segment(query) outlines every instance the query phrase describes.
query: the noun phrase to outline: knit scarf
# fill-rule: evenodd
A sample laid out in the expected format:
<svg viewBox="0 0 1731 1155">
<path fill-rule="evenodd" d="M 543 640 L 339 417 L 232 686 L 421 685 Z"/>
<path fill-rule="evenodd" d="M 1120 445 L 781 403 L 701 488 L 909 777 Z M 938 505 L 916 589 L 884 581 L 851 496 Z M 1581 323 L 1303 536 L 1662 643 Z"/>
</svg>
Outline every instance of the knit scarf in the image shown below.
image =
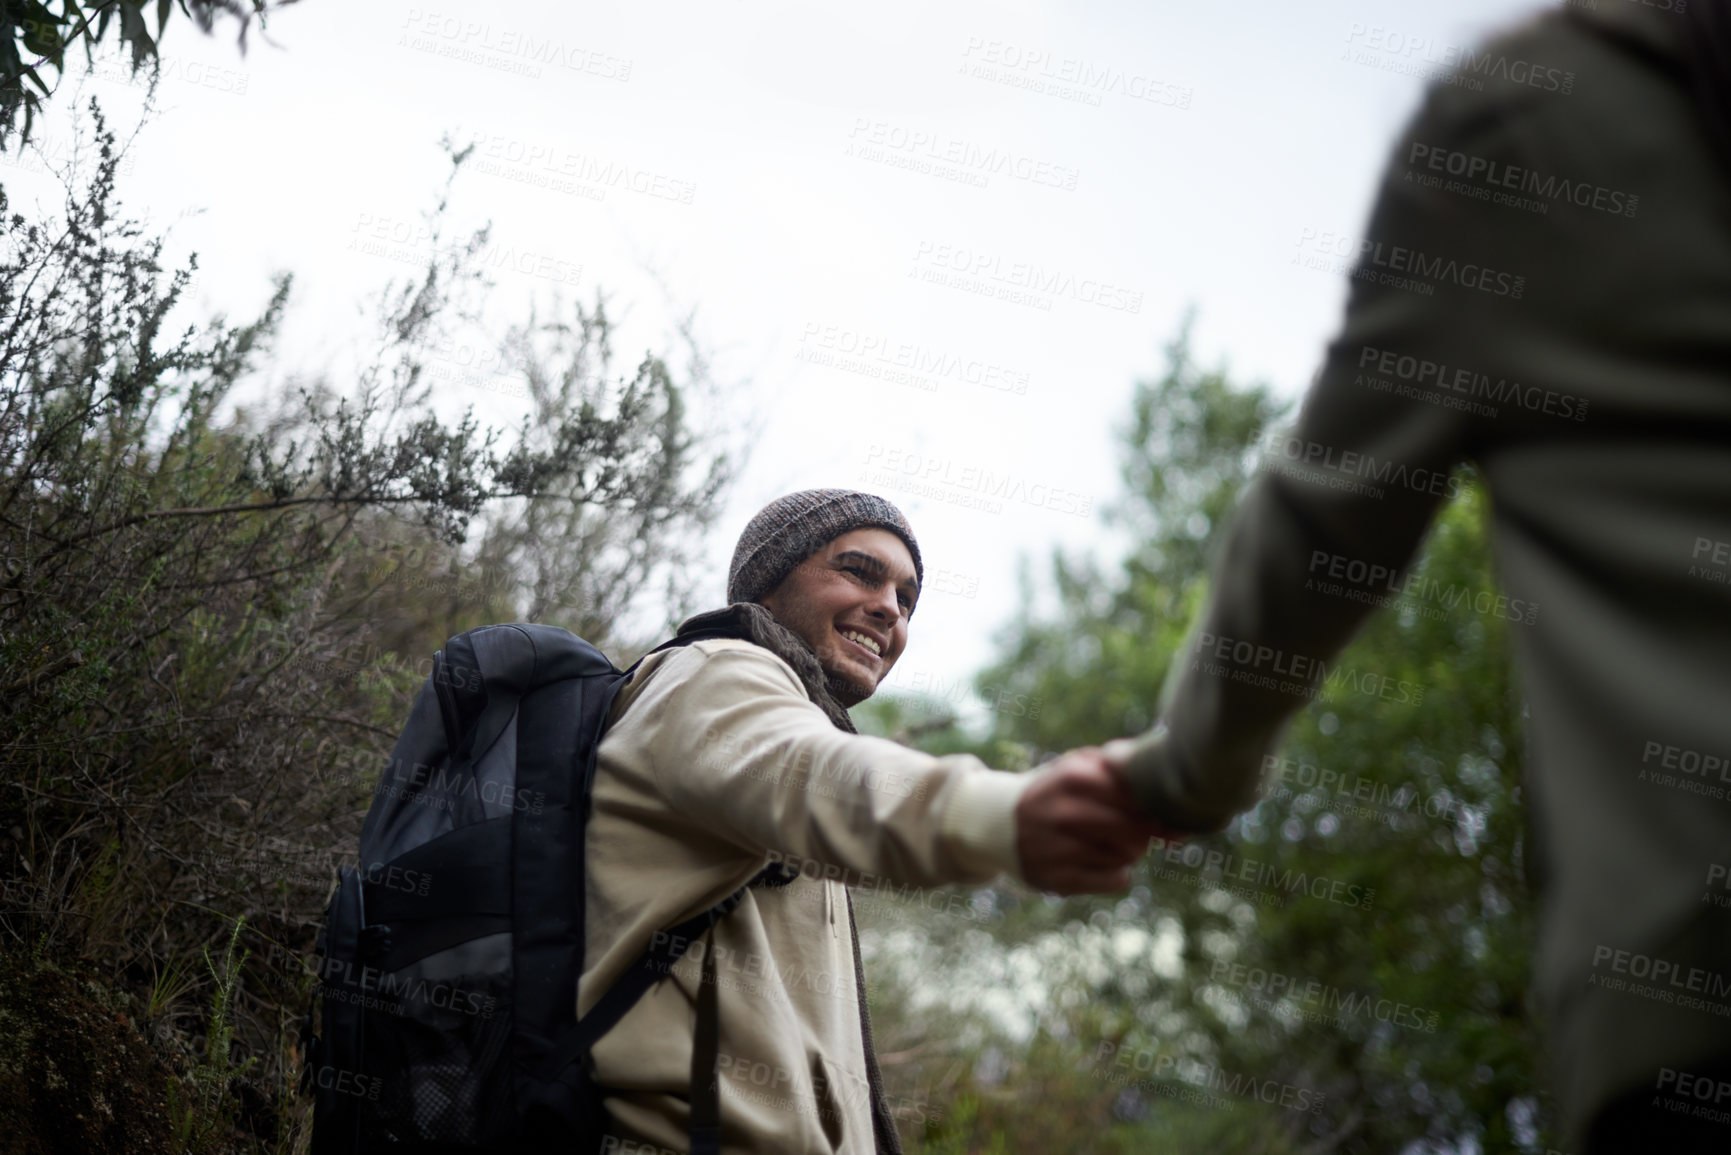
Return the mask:
<svg viewBox="0 0 1731 1155">
<path fill-rule="evenodd" d="M 677 641 L 695 641 L 710 637 L 725 637 L 748 641 L 772 652 L 794 669 L 811 701 L 822 709 L 833 725 L 847 733 L 858 733 L 849 715 L 834 695 L 835 685 L 822 668 L 816 654 L 805 641 L 777 621 L 766 608 L 755 603 L 740 602 L 686 619 L 675 632 Z M 872 1101 L 872 1115 L 876 1150 L 884 1155 L 903 1155 L 898 1133 L 888 1109 L 876 1057 L 852 902 L 848 893 L 847 904 L 865 1060 Z"/>
</svg>

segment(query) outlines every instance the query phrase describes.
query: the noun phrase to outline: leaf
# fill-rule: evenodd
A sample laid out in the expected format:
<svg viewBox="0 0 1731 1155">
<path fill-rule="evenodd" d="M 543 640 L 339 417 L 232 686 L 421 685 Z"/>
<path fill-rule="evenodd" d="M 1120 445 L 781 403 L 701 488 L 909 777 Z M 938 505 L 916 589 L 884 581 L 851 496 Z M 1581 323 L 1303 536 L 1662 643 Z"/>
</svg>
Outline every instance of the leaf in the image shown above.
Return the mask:
<svg viewBox="0 0 1731 1155">
<path fill-rule="evenodd" d="M 57 26 L 67 21 L 66 17 L 57 15 L 39 0 L 28 0 L 23 6 L 25 13 L 25 23 L 33 25 L 52 25 Z"/>
<path fill-rule="evenodd" d="M 157 54 L 157 46 L 149 33 L 142 15 L 142 0 L 122 0 L 120 8 L 121 18 L 121 41 L 131 43 L 133 50 L 133 67 L 135 71 L 149 58 Z"/>
<path fill-rule="evenodd" d="M 158 0 L 158 39 L 160 37 L 173 6 L 173 0 Z"/>
<path fill-rule="evenodd" d="M 37 63 L 49 62 L 59 66 L 54 57 L 58 56 L 60 49 L 60 42 L 57 38 L 49 37 L 45 38 L 32 29 L 22 39 L 23 47 L 29 52 L 40 58 Z"/>
<path fill-rule="evenodd" d="M 40 4 L 36 3 L 28 6 L 18 27 L 22 30 L 21 42 L 27 50 L 41 57 L 52 58 L 59 55 L 63 44 L 60 32 L 61 19 Z"/>
<path fill-rule="evenodd" d="M 45 84 L 33 67 L 26 67 L 22 69 L 22 74 L 30 79 L 41 91 L 45 95 L 52 95 L 52 89 Z"/>
</svg>

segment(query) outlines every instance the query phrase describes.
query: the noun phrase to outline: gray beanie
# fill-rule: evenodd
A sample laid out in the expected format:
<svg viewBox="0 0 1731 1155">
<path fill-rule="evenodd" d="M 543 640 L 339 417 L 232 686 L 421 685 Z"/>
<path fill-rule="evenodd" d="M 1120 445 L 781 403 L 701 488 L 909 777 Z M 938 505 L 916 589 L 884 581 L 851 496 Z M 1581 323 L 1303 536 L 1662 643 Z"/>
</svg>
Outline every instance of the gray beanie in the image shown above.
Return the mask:
<svg viewBox="0 0 1731 1155">
<path fill-rule="evenodd" d="M 908 521 L 894 505 L 877 495 L 841 489 L 815 489 L 791 493 L 768 504 L 751 519 L 738 540 L 730 568 L 727 592 L 729 602 L 754 602 L 775 589 L 798 565 L 838 536 L 862 528 L 879 528 L 898 535 L 911 553 L 917 579 L 924 581 L 920 551 Z"/>
</svg>

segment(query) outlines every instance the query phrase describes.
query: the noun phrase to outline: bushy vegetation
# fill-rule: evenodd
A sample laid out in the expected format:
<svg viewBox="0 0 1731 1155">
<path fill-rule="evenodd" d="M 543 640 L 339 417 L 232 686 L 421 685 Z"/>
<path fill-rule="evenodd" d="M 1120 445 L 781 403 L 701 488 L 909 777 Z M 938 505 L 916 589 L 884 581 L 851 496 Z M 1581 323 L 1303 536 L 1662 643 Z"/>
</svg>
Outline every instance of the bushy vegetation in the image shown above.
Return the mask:
<svg viewBox="0 0 1731 1155">
<path fill-rule="evenodd" d="M 275 366 L 274 342 L 293 295 L 285 274 L 257 317 L 187 320 L 187 268 L 165 268 L 162 238 L 126 215 L 114 185 L 121 154 L 94 104 L 95 165 L 70 183 L 58 217 L 34 221 L 8 211 L 0 255 L 0 868 L 0 948 L 38 968 L 84 961 L 136 998 L 135 1025 L 181 1072 L 170 1121 L 181 1150 L 293 1150 L 306 1116 L 295 1087 L 299 1016 L 312 984 L 313 931 L 342 857 L 353 854 L 375 779 L 435 649 L 461 628 L 526 617 L 567 626 L 619 653 L 634 641 L 618 625 L 641 603 L 657 628 L 680 612 L 684 553 L 707 525 L 732 468 L 717 432 L 692 407 L 709 389 L 701 356 L 680 376 L 656 355 L 621 373 L 604 301 L 533 314 L 498 337 L 530 404 L 519 429 L 482 429 L 471 413 L 449 422 L 435 411 L 430 383 L 441 336 L 476 310 L 488 287 L 476 263 L 487 231 L 436 244 L 422 276 L 386 288 L 370 307 L 378 341 L 352 379 L 298 379 Z"/>
</svg>

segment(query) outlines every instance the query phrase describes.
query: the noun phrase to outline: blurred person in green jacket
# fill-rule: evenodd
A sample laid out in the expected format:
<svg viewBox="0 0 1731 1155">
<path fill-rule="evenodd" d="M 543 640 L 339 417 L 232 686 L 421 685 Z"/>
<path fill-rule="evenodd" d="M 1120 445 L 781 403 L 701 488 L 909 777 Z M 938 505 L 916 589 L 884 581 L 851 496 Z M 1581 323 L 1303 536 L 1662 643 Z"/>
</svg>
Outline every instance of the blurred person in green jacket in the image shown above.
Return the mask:
<svg viewBox="0 0 1731 1155">
<path fill-rule="evenodd" d="M 1529 711 L 1529 862 L 1543 904 L 1537 980 L 1566 1143 L 1571 1151 L 1731 1151 L 1731 911 L 1701 896 L 1731 865 L 1731 222 L 1730 43 L 1722 0 L 1602 0 L 1546 13 L 1450 65 L 1397 145 L 1364 236 L 1343 242 L 1354 263 L 1346 317 L 1291 431 L 1270 444 L 1268 466 L 1247 491 L 1215 566 L 1211 598 L 1150 734 L 1108 746 L 1147 815 L 1186 832 L 1215 832 L 1256 801 L 1263 758 L 1372 607 L 1311 587 L 1319 572 L 1372 594 L 1405 571 L 1463 462 L 1474 463 L 1491 499 L 1495 556 L 1507 597 L 1544 606 L 1544 616 L 1514 633 Z"/>
</svg>

